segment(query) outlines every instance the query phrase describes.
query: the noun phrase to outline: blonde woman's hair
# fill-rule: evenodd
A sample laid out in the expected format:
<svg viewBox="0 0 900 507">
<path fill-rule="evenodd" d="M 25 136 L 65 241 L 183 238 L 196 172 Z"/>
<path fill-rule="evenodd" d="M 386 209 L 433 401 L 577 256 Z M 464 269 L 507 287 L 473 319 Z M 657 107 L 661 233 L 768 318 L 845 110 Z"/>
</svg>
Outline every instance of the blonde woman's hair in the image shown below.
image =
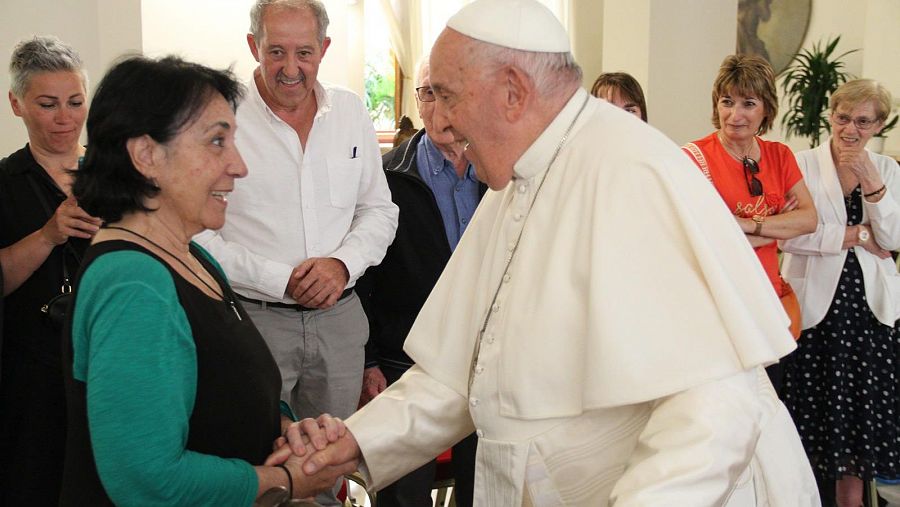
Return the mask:
<svg viewBox="0 0 900 507">
<path fill-rule="evenodd" d="M 765 134 L 773 126 L 778 110 L 778 100 L 774 72 L 771 66 L 765 59 L 755 55 L 737 54 L 728 56 L 723 60 L 713 86 L 712 97 L 712 122 L 716 129 L 721 128 L 717 107 L 719 99 L 724 95 L 733 95 L 754 96 L 762 101 L 766 113 L 757 133 L 759 135 Z"/>
<path fill-rule="evenodd" d="M 885 121 L 890 113 L 892 106 L 892 97 L 890 91 L 877 81 L 870 79 L 856 79 L 845 83 L 836 89 L 830 97 L 829 105 L 832 112 L 842 105 L 847 109 L 851 109 L 870 100 L 874 105 L 877 121 Z"/>
</svg>

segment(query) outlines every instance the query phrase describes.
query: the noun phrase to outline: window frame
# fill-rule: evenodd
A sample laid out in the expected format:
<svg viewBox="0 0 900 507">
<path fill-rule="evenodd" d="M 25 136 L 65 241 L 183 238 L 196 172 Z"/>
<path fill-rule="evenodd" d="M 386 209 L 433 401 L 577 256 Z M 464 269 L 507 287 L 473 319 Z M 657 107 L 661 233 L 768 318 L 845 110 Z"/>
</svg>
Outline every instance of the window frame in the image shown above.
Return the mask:
<svg viewBox="0 0 900 507">
<path fill-rule="evenodd" d="M 395 135 L 399 127 L 399 122 L 402 115 L 403 93 L 404 87 L 403 82 L 404 74 L 398 63 L 394 50 L 390 50 L 391 61 L 394 67 L 395 83 L 394 108 L 394 128 L 391 130 L 376 130 L 376 134 L 380 145 L 386 145 L 391 146 Z"/>
</svg>

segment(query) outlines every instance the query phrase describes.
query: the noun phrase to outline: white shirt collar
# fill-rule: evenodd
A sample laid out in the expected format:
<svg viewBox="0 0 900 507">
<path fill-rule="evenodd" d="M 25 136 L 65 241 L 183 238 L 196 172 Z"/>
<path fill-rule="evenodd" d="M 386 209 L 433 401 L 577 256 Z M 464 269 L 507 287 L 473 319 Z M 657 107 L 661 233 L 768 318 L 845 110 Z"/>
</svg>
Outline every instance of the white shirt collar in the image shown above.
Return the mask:
<svg viewBox="0 0 900 507">
<path fill-rule="evenodd" d="M 513 171 L 515 179 L 529 179 L 547 170 L 557 146 L 565 133 L 575 119 L 585 99 L 587 93 L 583 88 L 579 88 L 553 120 L 514 165 Z"/>
</svg>

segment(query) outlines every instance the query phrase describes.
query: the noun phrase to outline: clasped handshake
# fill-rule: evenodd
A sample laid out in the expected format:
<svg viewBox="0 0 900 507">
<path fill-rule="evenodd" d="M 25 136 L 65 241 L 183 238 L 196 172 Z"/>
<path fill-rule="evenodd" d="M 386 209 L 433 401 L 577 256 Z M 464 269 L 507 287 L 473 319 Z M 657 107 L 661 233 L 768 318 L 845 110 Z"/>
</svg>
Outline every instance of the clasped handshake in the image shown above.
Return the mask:
<svg viewBox="0 0 900 507">
<path fill-rule="evenodd" d="M 325 414 L 315 419 L 309 418 L 292 423 L 285 428 L 282 435 L 273 443 L 273 452 L 265 461 L 264 466 L 284 465 L 291 476 L 293 489 L 290 493 L 292 498 L 307 498 L 332 488 L 338 478 L 356 471 L 361 457 L 360 450 L 354 437 L 346 427 L 341 419 Z"/>
</svg>

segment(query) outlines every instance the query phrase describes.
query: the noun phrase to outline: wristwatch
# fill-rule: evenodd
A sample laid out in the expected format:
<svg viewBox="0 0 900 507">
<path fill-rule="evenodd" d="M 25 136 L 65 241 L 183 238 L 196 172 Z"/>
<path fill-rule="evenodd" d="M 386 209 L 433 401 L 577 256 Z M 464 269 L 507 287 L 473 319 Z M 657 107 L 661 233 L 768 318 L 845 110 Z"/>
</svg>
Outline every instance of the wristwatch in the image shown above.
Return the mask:
<svg viewBox="0 0 900 507">
<path fill-rule="evenodd" d="M 763 223 L 765 220 L 765 215 L 755 215 L 750 218 L 756 223 L 753 235 L 760 235 L 762 228 Z"/>
<path fill-rule="evenodd" d="M 857 236 L 860 243 L 865 243 L 870 238 L 870 234 L 866 228 L 860 227 Z"/>
</svg>

